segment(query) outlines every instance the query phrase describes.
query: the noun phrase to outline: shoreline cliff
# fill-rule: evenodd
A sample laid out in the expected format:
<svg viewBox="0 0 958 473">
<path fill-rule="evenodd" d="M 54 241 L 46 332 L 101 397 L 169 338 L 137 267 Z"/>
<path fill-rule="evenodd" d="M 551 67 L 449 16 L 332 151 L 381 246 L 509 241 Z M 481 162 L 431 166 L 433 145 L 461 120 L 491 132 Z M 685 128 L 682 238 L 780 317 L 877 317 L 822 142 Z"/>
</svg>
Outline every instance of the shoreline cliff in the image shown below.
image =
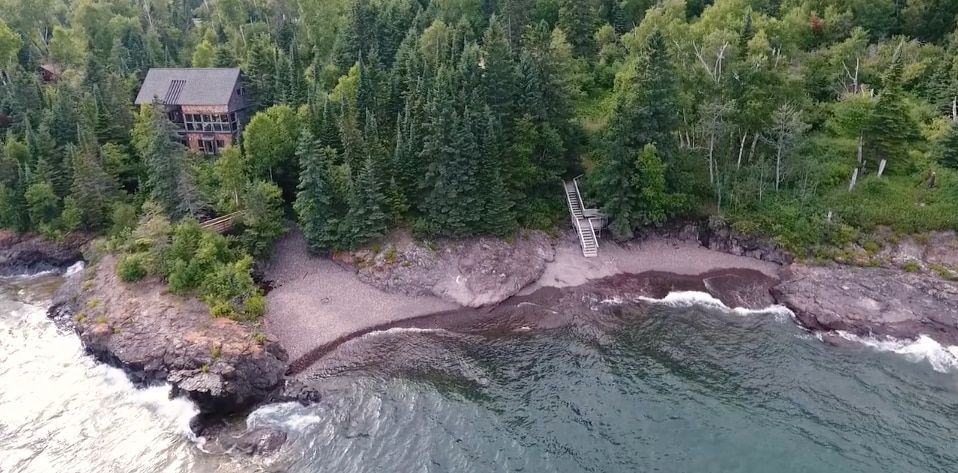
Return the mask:
<svg viewBox="0 0 958 473">
<path fill-rule="evenodd" d="M 625 245 L 603 240 L 599 258 L 586 260 L 577 251 L 576 240 L 567 233 L 555 239 L 536 232 L 511 241 L 488 239 L 430 242 L 396 239 L 384 249 L 337 256 L 337 261 L 308 255 L 295 231 L 278 243 L 276 255 L 263 272 L 274 288 L 268 296 L 269 312 L 261 327 L 210 317 L 207 306 L 195 299 L 170 294 L 160 280 L 123 284 L 112 269 L 116 259 L 108 255 L 83 272 L 67 277 L 48 314 L 78 335 L 88 352 L 100 361 L 121 368 L 139 385 L 169 382 L 174 392 L 195 402 L 202 414 L 193 427 L 199 432 L 224 418 L 270 402 L 317 402 L 319 394 L 292 375 L 325 347 L 379 327 L 469 307 L 491 310 L 507 299 L 543 289 L 575 286 L 620 274 L 666 274 L 694 276 L 717 270 L 747 269 L 778 280 L 769 287 L 770 300 L 789 308 L 807 330 L 829 333 L 839 330 L 862 336 L 884 336 L 913 339 L 925 334 L 942 343 L 958 344 L 958 288 L 940 268 L 958 269 L 958 240 L 953 233 L 939 232 L 921 244 L 912 239 L 901 240 L 876 254 L 887 267 L 879 268 L 836 264 L 812 266 L 794 262 L 791 255 L 764 239 L 740 235 L 729 229 L 697 221 L 661 228 Z M 67 244 L 46 242 L 39 238 L 7 235 L 0 243 L 0 275 L 58 269 L 82 259 L 80 238 Z M 276 432 L 255 433 L 252 442 L 277 439 Z M 920 270 L 897 269 L 910 260 Z"/>
</svg>

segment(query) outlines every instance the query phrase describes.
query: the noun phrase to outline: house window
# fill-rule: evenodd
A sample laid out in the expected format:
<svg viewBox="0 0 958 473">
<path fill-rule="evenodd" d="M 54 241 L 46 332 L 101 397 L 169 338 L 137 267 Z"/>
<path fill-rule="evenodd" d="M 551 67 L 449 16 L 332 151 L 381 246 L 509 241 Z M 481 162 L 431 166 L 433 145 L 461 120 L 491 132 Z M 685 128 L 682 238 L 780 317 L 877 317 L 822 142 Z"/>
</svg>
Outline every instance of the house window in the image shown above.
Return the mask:
<svg viewBox="0 0 958 473">
<path fill-rule="evenodd" d="M 236 130 L 235 114 L 185 114 L 185 125 L 187 131 L 200 132 L 229 133 Z"/>
<path fill-rule="evenodd" d="M 227 146 L 226 143 L 227 142 L 223 139 L 217 139 L 216 142 L 217 149 L 218 151 L 221 150 Z"/>
<path fill-rule="evenodd" d="M 240 86 L 237 90 L 237 95 L 242 96 L 246 94 L 246 91 L 244 86 Z"/>
<path fill-rule="evenodd" d="M 204 153 L 208 155 L 212 155 L 216 153 L 216 142 L 212 139 L 207 139 L 205 138 L 200 140 L 200 150 Z"/>
</svg>

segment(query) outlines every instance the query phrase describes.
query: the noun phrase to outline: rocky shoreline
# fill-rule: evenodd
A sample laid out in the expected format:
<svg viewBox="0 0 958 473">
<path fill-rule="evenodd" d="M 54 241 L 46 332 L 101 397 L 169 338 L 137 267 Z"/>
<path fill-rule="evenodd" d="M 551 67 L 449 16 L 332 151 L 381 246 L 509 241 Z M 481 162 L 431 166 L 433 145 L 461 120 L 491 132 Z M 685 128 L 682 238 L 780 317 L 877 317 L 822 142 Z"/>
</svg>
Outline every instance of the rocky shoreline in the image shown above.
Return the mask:
<svg viewBox="0 0 958 473">
<path fill-rule="evenodd" d="M 0 230 L 0 276 L 7 276 L 57 270 L 65 268 L 83 259 L 82 249 L 94 236 L 86 234 L 72 234 L 60 241 L 54 242 L 33 234 L 17 234 Z"/>
<path fill-rule="evenodd" d="M 297 360 L 290 360 L 283 341 L 254 326 L 210 317 L 207 307 L 199 301 L 170 294 L 159 280 L 122 284 L 113 271 L 114 258 L 107 256 L 87 270 L 68 277 L 56 295 L 48 315 L 77 334 L 88 352 L 100 361 L 121 368 L 137 385 L 171 383 L 174 393 L 192 400 L 201 412 L 192 426 L 196 432 L 216 435 L 224 417 L 244 413 L 264 403 L 293 401 L 303 403 L 317 402 L 320 394 L 288 374 Z M 958 240 L 953 233 L 937 232 L 919 252 L 913 239 L 882 250 L 890 267 L 881 268 L 844 265 L 808 266 L 793 262 L 792 256 L 767 240 L 741 235 L 716 222 L 688 222 L 651 231 L 635 242 L 620 246 L 612 259 L 635 252 L 633 260 L 591 268 L 593 280 L 616 274 L 663 271 L 669 264 L 687 265 L 683 274 L 707 273 L 710 267 L 739 267 L 720 254 L 736 255 L 766 262 L 751 269 L 780 279 L 768 289 L 771 300 L 792 310 L 801 324 L 809 330 L 828 333 L 842 331 L 857 335 L 911 339 L 924 334 L 943 344 L 958 345 L 958 286 L 947 280 L 956 269 L 947 265 L 958 260 Z M 512 241 L 485 239 L 434 243 L 395 240 L 388 248 L 338 258 L 356 270 L 336 277 L 358 279 L 355 291 L 382 291 L 382 297 L 402 293 L 413 306 L 426 298 L 442 299 L 462 307 L 491 307 L 519 293 L 524 287 L 537 287 L 554 266 L 583 259 L 574 252 L 576 241 L 566 234 L 557 239 L 532 231 Z M 57 269 L 82 259 L 80 247 L 90 239 L 77 237 L 65 243 L 50 243 L 39 238 L 2 234 L 0 240 L 0 276 Z M 237 448 L 262 453 L 282 445 L 281 432 L 246 432 Z M 290 282 L 323 283 L 331 270 L 303 278 L 317 268 L 306 268 L 303 277 L 290 272 Z M 900 269 L 904 263 L 918 267 L 918 272 Z M 712 263 L 701 261 L 706 254 L 712 254 Z M 576 285 L 576 281 L 557 284 L 553 287 Z M 646 261 L 653 254 L 661 260 Z"/>
<path fill-rule="evenodd" d="M 279 342 L 252 326 L 225 319 L 212 319 L 206 305 L 192 297 L 182 297 L 169 293 L 162 281 L 154 279 L 131 284 L 120 282 L 114 271 L 115 258 L 108 254 L 93 266 L 65 277 L 64 283 L 54 296 L 48 315 L 60 326 L 77 334 L 87 352 L 100 362 L 122 369 L 134 384 L 141 387 L 167 383 L 172 387 L 171 396 L 188 398 L 200 412 L 190 425 L 195 434 L 226 438 L 218 433 L 228 427 L 220 420 L 230 416 L 245 413 L 266 402 L 298 402 L 304 404 L 319 401 L 319 393 L 286 375 L 289 357 Z M 267 447 L 275 447 L 276 433 L 248 431 L 236 446 L 253 445 L 245 450 L 261 451 Z M 255 447 L 258 441 L 249 436 L 267 438 L 266 446 Z"/>
</svg>

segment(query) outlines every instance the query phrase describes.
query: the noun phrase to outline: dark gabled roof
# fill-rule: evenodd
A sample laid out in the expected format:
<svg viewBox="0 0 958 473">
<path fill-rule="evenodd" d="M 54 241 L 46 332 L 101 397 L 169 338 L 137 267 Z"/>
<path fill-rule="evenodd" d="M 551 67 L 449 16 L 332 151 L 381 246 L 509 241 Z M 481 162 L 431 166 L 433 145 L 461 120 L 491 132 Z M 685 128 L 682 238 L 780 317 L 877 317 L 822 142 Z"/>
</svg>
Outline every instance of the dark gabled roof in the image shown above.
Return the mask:
<svg viewBox="0 0 958 473">
<path fill-rule="evenodd" d="M 139 104 L 151 103 L 156 96 L 167 105 L 228 105 L 240 75 L 240 69 L 236 68 L 154 68 L 149 70 L 137 97 L 134 103 Z"/>
</svg>

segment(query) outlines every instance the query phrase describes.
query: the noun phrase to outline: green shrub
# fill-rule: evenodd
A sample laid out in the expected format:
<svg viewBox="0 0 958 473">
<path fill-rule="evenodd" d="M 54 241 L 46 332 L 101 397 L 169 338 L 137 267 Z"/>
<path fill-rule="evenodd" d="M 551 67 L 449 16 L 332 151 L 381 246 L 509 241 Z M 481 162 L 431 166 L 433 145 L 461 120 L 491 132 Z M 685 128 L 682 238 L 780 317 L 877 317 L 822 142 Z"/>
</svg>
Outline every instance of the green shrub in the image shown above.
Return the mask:
<svg viewBox="0 0 958 473">
<path fill-rule="evenodd" d="M 903 264 L 902 269 L 907 272 L 916 272 L 920 270 L 921 268 L 919 264 L 917 262 L 913 261 L 908 261 Z"/>
<path fill-rule="evenodd" d="M 387 248 L 384 254 L 384 258 L 386 262 L 391 264 L 396 262 L 397 256 L 398 253 L 395 245 L 392 245 L 388 248 Z"/>
<path fill-rule="evenodd" d="M 258 332 L 254 332 L 251 336 L 254 342 L 255 342 L 260 345 L 264 344 L 267 340 L 267 336 L 265 333 L 256 331 Z"/>
<path fill-rule="evenodd" d="M 218 301 L 207 300 L 207 304 L 209 305 L 212 318 L 236 318 L 236 310 L 227 302 L 222 300 Z"/>
<path fill-rule="evenodd" d="M 735 221 L 732 225 L 732 229 L 736 232 L 743 235 L 748 236 L 754 235 L 758 233 L 758 224 L 746 219 Z"/>
<path fill-rule="evenodd" d="M 121 280 L 125 282 L 134 282 L 142 280 L 147 275 L 147 271 L 142 263 L 143 257 L 141 254 L 132 254 L 122 256 L 117 264 L 117 273 Z"/>
<path fill-rule="evenodd" d="M 869 254 L 873 254 L 877 253 L 881 250 L 882 246 L 881 242 L 873 235 L 869 235 L 860 239 L 860 244 L 865 251 Z"/>
<path fill-rule="evenodd" d="M 219 346 L 213 346 L 211 350 L 211 357 L 215 359 L 220 357 L 222 353 L 221 351 L 221 347 Z"/>
<path fill-rule="evenodd" d="M 252 257 L 241 249 L 232 249 L 227 238 L 214 232 L 205 230 L 194 220 L 187 219 L 173 225 L 154 204 L 145 204 L 144 215 L 139 226 L 130 233 L 125 241 L 118 237 L 114 238 L 116 251 L 125 254 L 120 257 L 117 268 L 118 274 L 123 281 L 137 281 L 152 273 L 162 277 L 172 292 L 187 295 L 193 295 L 206 302 L 213 317 L 226 317 L 238 320 L 254 320 L 265 314 L 265 299 L 251 275 Z"/>
<path fill-rule="evenodd" d="M 247 298 L 244 303 L 244 307 L 247 318 L 255 320 L 265 315 L 266 309 L 266 298 L 261 294 L 255 294 Z"/>
<path fill-rule="evenodd" d="M 950 270 L 940 265 L 934 264 L 929 264 L 929 268 L 943 278 L 947 279 L 952 277 L 952 274 Z"/>
</svg>

